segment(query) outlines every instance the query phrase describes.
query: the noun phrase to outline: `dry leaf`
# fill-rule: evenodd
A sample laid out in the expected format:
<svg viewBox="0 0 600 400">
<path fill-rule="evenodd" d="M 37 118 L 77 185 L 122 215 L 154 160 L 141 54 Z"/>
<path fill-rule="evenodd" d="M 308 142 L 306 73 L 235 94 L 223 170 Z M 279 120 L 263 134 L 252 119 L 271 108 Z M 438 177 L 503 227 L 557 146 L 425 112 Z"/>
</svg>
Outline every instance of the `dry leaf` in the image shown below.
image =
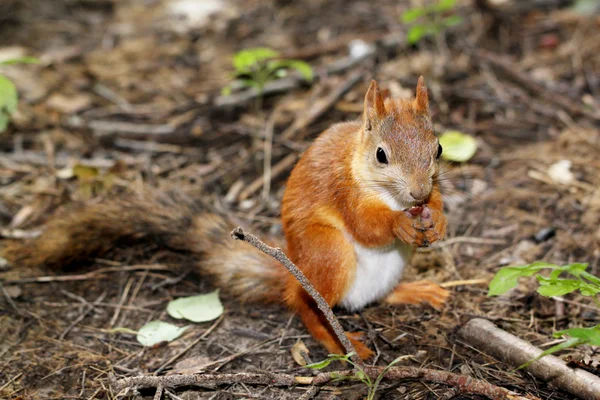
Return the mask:
<svg viewBox="0 0 600 400">
<path fill-rule="evenodd" d="M 301 366 L 305 366 L 307 365 L 307 361 L 305 357 L 306 356 L 308 356 L 310 352 L 302 340 L 298 340 L 294 345 L 291 350 L 292 357 L 297 364 Z"/>
<path fill-rule="evenodd" d="M 205 366 L 213 362 L 210 358 L 202 356 L 197 356 L 193 357 L 190 357 L 180 361 L 175 364 L 172 370 L 167 373 L 167 375 L 180 374 L 194 374 L 202 371 Z"/>
</svg>

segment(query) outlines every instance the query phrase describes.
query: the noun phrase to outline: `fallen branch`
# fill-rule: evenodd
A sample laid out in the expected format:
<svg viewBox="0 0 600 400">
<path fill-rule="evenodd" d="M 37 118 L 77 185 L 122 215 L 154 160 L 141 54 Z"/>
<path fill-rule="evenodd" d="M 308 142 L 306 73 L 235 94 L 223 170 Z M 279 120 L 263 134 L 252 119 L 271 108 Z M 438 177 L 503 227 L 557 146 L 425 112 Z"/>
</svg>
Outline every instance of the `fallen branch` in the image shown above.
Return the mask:
<svg viewBox="0 0 600 400">
<path fill-rule="evenodd" d="M 341 377 L 353 377 L 356 371 L 344 370 L 320 373 L 315 376 L 296 376 L 288 374 L 266 372 L 239 373 L 229 374 L 198 374 L 159 376 L 141 376 L 124 378 L 117 380 L 111 376 L 111 386 L 116 393 L 126 389 L 169 388 L 196 386 L 218 385 L 235 383 L 289 387 L 299 385 L 309 385 L 314 387 L 326 384 Z M 397 380 L 414 379 L 451 386 L 466 394 L 485 396 L 495 400 L 540 400 L 534 396 L 522 396 L 512 391 L 492 385 L 482 380 L 441 370 L 439 371 L 405 366 L 407 367 L 392 367 L 385 374 L 385 379 Z M 374 381 L 386 368 L 378 365 L 377 367 L 365 367 L 364 372 Z"/>
<path fill-rule="evenodd" d="M 542 353 L 542 350 L 519 338 L 497 327 L 490 321 L 479 318 L 471 319 L 458 333 L 463 339 L 476 348 L 515 367 L 523 364 L 533 359 Z M 584 400 L 595 400 L 600 399 L 600 378 L 584 370 L 569 368 L 564 361 L 556 357 L 549 355 L 529 365 L 526 370 L 534 376 L 574 395 Z"/>
<path fill-rule="evenodd" d="M 232 237 L 237 240 L 245 241 L 264 253 L 272 257 L 284 265 L 298 281 L 306 291 L 315 301 L 318 307 L 325 316 L 338 339 L 343 346 L 347 354 L 352 353 L 356 354 L 354 347 L 344 332 L 342 327 L 333 313 L 329 305 L 317 290 L 313 286 L 299 268 L 293 264 L 281 249 L 272 247 L 267 245 L 255 236 L 245 232 L 241 227 L 237 227 L 232 232 Z M 362 364 L 361 360 L 356 355 L 352 357 L 355 362 Z"/>
</svg>

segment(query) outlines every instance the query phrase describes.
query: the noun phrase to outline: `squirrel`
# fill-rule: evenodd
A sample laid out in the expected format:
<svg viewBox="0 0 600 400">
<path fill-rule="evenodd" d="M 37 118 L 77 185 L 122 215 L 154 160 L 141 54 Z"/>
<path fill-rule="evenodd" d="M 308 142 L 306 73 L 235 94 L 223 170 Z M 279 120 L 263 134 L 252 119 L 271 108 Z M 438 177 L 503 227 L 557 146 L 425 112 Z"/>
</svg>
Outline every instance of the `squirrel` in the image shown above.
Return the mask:
<svg viewBox="0 0 600 400">
<path fill-rule="evenodd" d="M 404 268 L 409 262 L 414 248 L 426 246 L 444 238 L 447 223 L 437 177 L 442 148 L 433 130 L 426 85 L 420 76 L 414 99 L 393 99 L 381 92 L 376 81 L 372 80 L 365 97 L 362 119 L 336 124 L 322 132 L 302 156 L 289 177 L 283 197 L 281 217 L 286 246 L 280 246 L 331 306 L 341 306 L 353 312 L 379 299 L 391 304 L 415 304 L 426 302 L 439 310 L 450 293 L 436 284 L 426 281 L 399 283 Z M 242 302 L 282 303 L 298 314 L 308 330 L 330 353 L 343 354 L 344 349 L 315 303 L 298 282 L 283 266 L 247 243 L 231 240 L 229 234 L 237 224 L 230 218 L 201 210 L 180 194 L 146 193 L 107 200 L 51 217 L 38 237 L 21 241 L 11 240 L 5 242 L 0 255 L 14 266 L 33 267 L 40 266 L 59 267 L 106 252 L 122 240 L 150 240 L 169 248 L 188 252 L 196 256 L 199 272 L 212 278 L 217 286 Z M 357 333 L 347 333 L 359 356 L 364 359 L 374 355 Z M 274 240 L 268 244 L 282 245 Z"/>
</svg>

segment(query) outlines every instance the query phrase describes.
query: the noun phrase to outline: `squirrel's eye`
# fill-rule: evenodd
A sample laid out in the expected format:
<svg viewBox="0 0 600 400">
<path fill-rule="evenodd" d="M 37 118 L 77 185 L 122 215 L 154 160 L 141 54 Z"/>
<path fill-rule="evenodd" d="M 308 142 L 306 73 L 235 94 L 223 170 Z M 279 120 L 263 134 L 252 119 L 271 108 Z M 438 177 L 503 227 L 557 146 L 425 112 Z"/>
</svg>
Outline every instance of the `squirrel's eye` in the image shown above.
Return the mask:
<svg viewBox="0 0 600 400">
<path fill-rule="evenodd" d="M 388 164 L 387 156 L 386 155 L 384 150 L 380 147 L 377 148 L 376 157 L 378 162 L 384 164 Z"/>
<path fill-rule="evenodd" d="M 439 159 L 442 153 L 443 149 L 441 144 L 438 144 L 437 158 Z"/>
</svg>

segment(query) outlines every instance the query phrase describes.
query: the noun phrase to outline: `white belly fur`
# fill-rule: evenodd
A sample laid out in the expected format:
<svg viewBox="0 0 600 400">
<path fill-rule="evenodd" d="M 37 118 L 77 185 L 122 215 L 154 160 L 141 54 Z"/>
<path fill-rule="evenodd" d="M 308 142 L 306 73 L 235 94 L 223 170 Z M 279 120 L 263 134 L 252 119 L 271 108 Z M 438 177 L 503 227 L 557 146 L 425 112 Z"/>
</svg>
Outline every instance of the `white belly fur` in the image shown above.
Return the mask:
<svg viewBox="0 0 600 400">
<path fill-rule="evenodd" d="M 384 247 L 372 248 L 365 247 L 353 241 L 356 257 L 356 274 L 354 282 L 342 300 L 341 305 L 351 311 L 360 309 L 370 303 L 381 299 L 387 295 L 398 283 L 400 279 L 404 268 L 409 262 L 412 252 L 411 247 L 397 240 L 392 244 Z"/>
</svg>

